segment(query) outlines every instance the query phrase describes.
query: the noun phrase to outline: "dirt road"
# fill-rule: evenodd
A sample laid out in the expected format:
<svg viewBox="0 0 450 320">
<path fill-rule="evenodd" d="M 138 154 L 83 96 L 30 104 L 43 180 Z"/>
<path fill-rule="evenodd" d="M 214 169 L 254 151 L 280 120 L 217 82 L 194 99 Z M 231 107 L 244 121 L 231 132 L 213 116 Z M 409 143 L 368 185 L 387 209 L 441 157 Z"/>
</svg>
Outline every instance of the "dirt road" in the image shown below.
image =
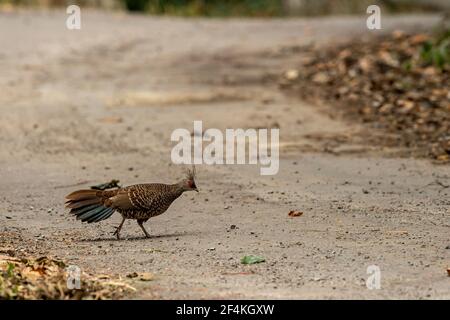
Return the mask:
<svg viewBox="0 0 450 320">
<path fill-rule="evenodd" d="M 390 151 L 364 144 L 365 128 L 334 119 L 319 108 L 283 95 L 273 79 L 283 71 L 296 66 L 302 57 L 302 46 L 313 43 L 322 44 L 368 34 L 364 18 L 338 18 L 271 20 L 190 20 L 82 12 L 82 30 L 67 31 L 64 11 L 46 12 L 16 12 L 0 14 L 0 88 L 0 245 L 24 254 L 56 256 L 89 272 L 111 274 L 123 277 L 132 272 L 153 272 L 156 280 L 138 284 L 136 298 L 450 298 L 450 279 L 445 272 L 450 263 L 449 188 L 438 184 L 450 185 L 449 166 L 436 166 L 428 161 L 387 157 Z M 184 194 L 165 214 L 150 220 L 146 226 L 154 237 L 145 239 L 136 223 L 127 221 L 122 234 L 127 240 L 116 241 L 111 234 L 121 218 L 116 215 L 101 224 L 82 224 L 70 217 L 63 207 L 64 195 L 72 191 L 116 178 L 126 185 L 141 182 L 174 182 L 181 177 L 181 169 L 170 162 L 170 133 L 177 128 L 192 130 L 193 120 L 203 120 L 204 128 L 280 128 L 280 173 L 274 176 L 260 176 L 257 166 L 198 166 L 198 194 Z M 384 17 L 382 30 L 427 28 L 438 20 L 435 16 Z M 367 268 L 372 264 L 381 269 L 381 290 L 367 290 Z M 250 266 L 240 265 L 240 257 L 249 254 L 262 255 L 267 262 Z M 288 218 L 289 210 L 304 211 L 302 217 Z"/>
</svg>

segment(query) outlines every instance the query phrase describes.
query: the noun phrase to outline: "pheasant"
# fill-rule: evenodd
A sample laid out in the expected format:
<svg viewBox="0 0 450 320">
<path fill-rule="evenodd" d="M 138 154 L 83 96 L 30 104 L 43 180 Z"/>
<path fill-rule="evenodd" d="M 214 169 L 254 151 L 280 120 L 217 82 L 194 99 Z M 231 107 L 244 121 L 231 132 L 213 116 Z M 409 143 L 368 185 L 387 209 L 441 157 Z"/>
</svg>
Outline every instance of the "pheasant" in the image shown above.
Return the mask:
<svg viewBox="0 0 450 320">
<path fill-rule="evenodd" d="M 122 217 L 122 221 L 113 234 L 120 240 L 120 232 L 126 219 L 135 219 L 147 238 L 150 237 L 143 224 L 151 218 L 159 215 L 165 212 L 173 202 L 186 191 L 194 191 L 198 192 L 195 182 L 195 169 L 189 170 L 186 178 L 175 184 L 161 184 L 157 183 L 145 184 L 139 184 L 113 190 L 80 190 L 73 192 L 66 196 L 66 208 L 71 208 L 70 213 L 75 215 L 78 220 L 89 223 L 102 221 L 112 216 L 115 211 L 119 212 Z"/>
</svg>

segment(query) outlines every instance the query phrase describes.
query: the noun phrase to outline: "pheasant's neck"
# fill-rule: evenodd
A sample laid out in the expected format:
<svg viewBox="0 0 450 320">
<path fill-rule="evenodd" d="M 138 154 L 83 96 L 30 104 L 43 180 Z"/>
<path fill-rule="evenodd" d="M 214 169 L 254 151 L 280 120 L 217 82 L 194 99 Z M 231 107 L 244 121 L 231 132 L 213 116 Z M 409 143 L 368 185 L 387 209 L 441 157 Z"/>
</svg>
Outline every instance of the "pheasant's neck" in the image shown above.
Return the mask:
<svg viewBox="0 0 450 320">
<path fill-rule="evenodd" d="M 172 185 L 172 187 L 174 191 L 178 196 L 182 194 L 185 191 L 184 186 L 184 182 L 182 181 L 178 183 Z"/>
</svg>

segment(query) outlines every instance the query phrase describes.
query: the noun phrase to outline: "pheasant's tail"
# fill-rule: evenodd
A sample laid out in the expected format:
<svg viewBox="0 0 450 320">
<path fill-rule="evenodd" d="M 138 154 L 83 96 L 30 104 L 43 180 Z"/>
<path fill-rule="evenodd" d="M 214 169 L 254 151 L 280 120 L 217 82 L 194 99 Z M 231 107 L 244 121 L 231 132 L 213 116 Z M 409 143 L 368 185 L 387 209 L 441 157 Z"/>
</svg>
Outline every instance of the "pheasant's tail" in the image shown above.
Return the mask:
<svg viewBox="0 0 450 320">
<path fill-rule="evenodd" d="M 114 213 L 115 209 L 106 206 L 104 202 L 104 198 L 102 196 L 102 191 L 94 190 L 78 190 L 66 196 L 66 207 L 71 209 L 70 213 L 75 215 L 77 219 L 87 223 L 98 222 L 104 220 L 108 218 Z"/>
</svg>

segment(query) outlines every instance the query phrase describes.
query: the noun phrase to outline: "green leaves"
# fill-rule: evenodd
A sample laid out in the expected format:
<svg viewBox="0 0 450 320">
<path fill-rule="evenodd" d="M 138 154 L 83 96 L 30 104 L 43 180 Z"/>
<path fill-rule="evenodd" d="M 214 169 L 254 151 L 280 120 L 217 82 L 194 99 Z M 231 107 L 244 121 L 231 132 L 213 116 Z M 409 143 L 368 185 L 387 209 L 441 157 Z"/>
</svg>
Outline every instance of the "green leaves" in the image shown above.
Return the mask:
<svg viewBox="0 0 450 320">
<path fill-rule="evenodd" d="M 14 275 L 14 271 L 15 265 L 13 263 L 9 263 L 8 261 L 7 267 L 6 274 L 8 277 L 12 277 Z"/>
<path fill-rule="evenodd" d="M 253 264 L 265 262 L 265 259 L 263 257 L 259 256 L 252 255 L 248 255 L 241 258 L 241 263 L 244 264 Z"/>
<path fill-rule="evenodd" d="M 438 68 L 442 70 L 446 64 L 450 64 L 450 30 L 446 30 L 448 31 L 441 33 L 443 34 L 433 41 L 428 41 L 423 44 L 420 53 L 420 57 L 423 63 L 427 65 L 433 65 Z"/>
</svg>

